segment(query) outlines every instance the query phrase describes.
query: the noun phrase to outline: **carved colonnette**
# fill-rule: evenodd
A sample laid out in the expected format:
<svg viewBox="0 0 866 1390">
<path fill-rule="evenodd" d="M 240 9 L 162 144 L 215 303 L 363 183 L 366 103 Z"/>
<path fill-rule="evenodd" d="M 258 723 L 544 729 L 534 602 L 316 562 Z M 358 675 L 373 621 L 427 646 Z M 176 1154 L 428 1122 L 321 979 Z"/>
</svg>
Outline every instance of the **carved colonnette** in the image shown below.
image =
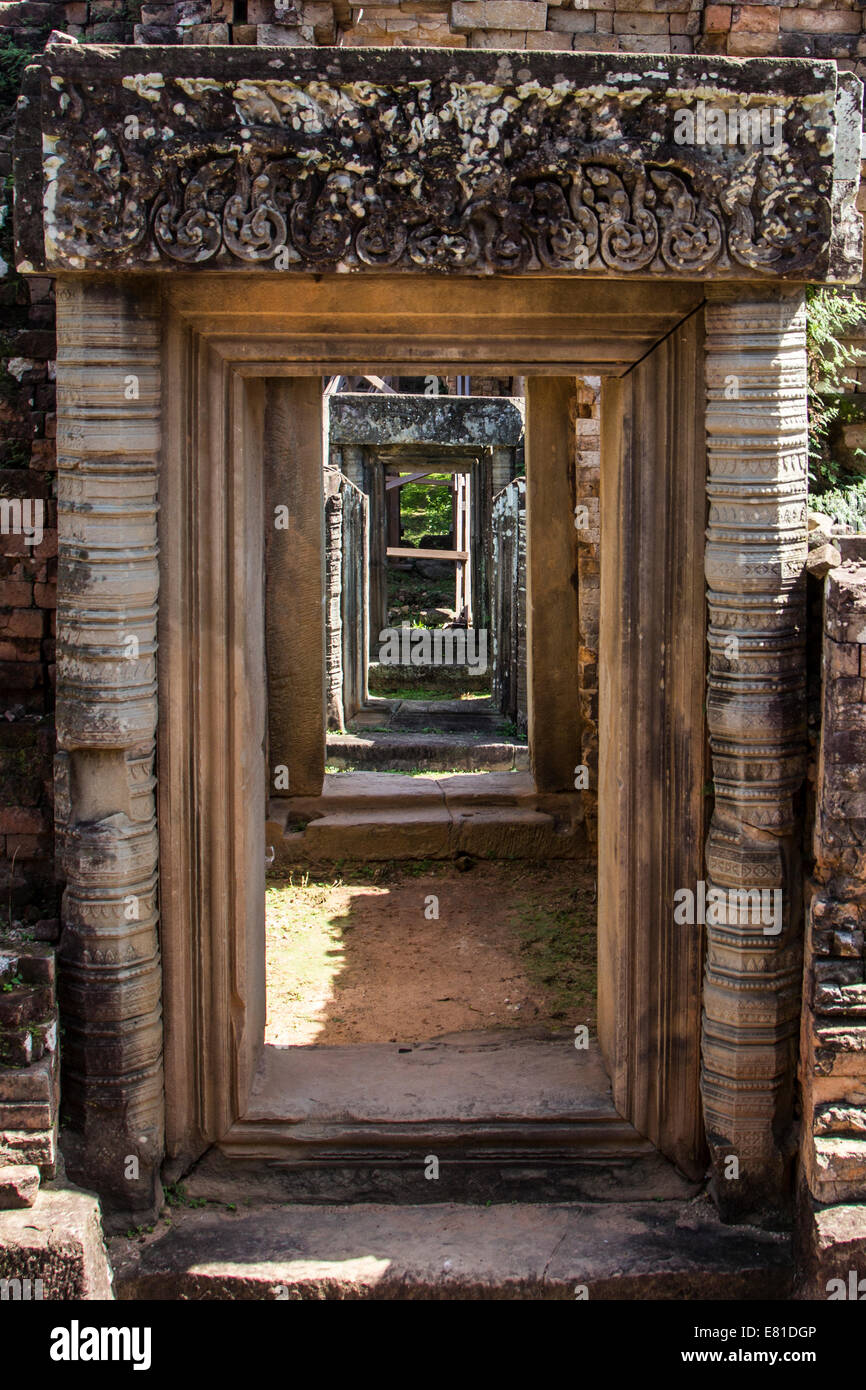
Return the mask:
<svg viewBox="0 0 866 1390">
<path fill-rule="evenodd" d="M 716 802 L 706 848 L 707 902 L 714 887 L 725 893 L 725 907 L 707 909 L 707 956 L 704 998 L 702 1094 L 717 1196 L 724 1213 L 771 1217 L 783 1193 L 785 1171 L 792 1157 L 790 1126 L 800 987 L 800 885 L 795 800 L 804 772 L 805 702 L 805 590 L 807 455 L 805 304 L 799 288 L 737 293 L 708 289 L 706 366 L 709 523 L 705 562 L 709 611 L 708 718 Z M 766 891 L 760 911 L 757 898 L 730 897 L 737 891 Z"/>
<path fill-rule="evenodd" d="M 160 442 L 159 318 L 142 300 L 114 284 L 63 280 L 57 286 L 58 360 L 58 506 L 59 552 L 57 673 L 57 830 L 66 888 L 63 896 L 60 991 L 63 1027 L 63 1106 L 69 1127 L 67 1165 L 71 1176 L 92 1185 L 98 1173 L 101 1194 L 109 1207 L 147 1211 L 154 1205 L 163 1145 L 163 1086 L 161 1056 L 160 969 L 157 936 L 157 839 L 154 764 L 157 705 L 156 650 L 157 590 L 157 473 Z"/>
</svg>

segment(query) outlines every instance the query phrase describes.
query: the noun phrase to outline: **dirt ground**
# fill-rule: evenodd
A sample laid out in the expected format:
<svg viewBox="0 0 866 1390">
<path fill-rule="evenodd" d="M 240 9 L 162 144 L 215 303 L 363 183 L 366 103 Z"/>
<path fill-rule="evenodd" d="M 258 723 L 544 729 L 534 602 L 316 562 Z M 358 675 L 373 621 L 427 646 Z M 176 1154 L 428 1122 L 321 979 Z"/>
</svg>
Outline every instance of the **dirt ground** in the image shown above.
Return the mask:
<svg viewBox="0 0 866 1390">
<path fill-rule="evenodd" d="M 518 1030 L 572 1031 L 577 1024 L 595 1025 L 596 907 L 594 874 L 575 863 L 542 865 L 514 862 L 478 863 L 463 873 L 453 864 L 369 865 L 352 874 L 269 876 L 266 895 L 268 999 L 266 1043 L 287 1046 L 428 1040 L 443 1034 L 512 1027 Z"/>
</svg>

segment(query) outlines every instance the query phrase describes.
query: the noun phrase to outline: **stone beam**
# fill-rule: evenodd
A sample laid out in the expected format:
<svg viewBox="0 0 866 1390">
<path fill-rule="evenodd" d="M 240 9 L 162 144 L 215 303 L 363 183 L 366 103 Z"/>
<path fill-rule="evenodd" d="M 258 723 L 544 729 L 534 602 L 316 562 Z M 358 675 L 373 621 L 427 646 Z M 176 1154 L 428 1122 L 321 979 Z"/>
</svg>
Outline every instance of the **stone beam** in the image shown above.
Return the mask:
<svg viewBox="0 0 866 1390">
<path fill-rule="evenodd" d="M 109 48 L 65 44 L 51 47 L 26 76 L 17 137 L 16 205 L 18 270 L 252 269 L 309 273 L 407 271 L 453 274 L 515 274 L 857 281 L 861 273 L 861 225 L 854 204 L 862 86 L 833 63 L 792 59 L 734 60 L 703 56 L 257 48 L 234 46 Z"/>
<path fill-rule="evenodd" d="M 524 433 L 523 401 L 503 397 L 456 397 L 395 393 L 386 396 L 369 393 L 340 393 L 329 397 L 329 438 L 333 444 L 385 445 L 389 446 L 427 444 L 468 448 L 472 446 L 516 446 L 522 441 Z"/>
<path fill-rule="evenodd" d="M 711 286 L 706 314 L 706 353 L 709 522 L 705 564 L 709 610 L 708 719 L 716 800 L 706 850 L 707 956 L 704 998 L 702 1091 L 716 1196 L 724 1216 L 769 1222 L 780 1217 L 793 1150 L 790 1133 L 800 988 L 801 891 L 795 800 L 804 772 L 805 708 L 805 595 L 807 452 L 805 309 L 802 291 L 791 289 L 734 292 Z"/>
</svg>

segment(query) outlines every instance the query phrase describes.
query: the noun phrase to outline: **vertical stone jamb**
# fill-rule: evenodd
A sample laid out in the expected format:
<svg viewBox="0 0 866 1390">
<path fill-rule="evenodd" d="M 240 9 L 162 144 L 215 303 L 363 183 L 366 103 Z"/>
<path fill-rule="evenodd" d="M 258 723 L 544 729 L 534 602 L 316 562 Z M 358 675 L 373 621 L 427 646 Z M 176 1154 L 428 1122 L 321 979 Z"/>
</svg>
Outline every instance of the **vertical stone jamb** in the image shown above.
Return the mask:
<svg viewBox="0 0 866 1390">
<path fill-rule="evenodd" d="M 147 1213 L 155 1208 L 163 1149 L 164 1110 L 157 907 L 158 846 L 155 801 L 157 558 L 157 475 L 160 445 L 160 327 L 158 311 L 143 296 L 114 282 L 61 280 L 57 288 L 58 527 L 59 531 L 57 678 L 57 830 L 65 881 L 60 984 L 64 1110 L 68 1127 L 67 1168 L 72 1179 L 98 1191 L 107 1210 Z"/>
<path fill-rule="evenodd" d="M 790 1128 L 800 988 L 800 895 L 795 800 L 804 772 L 805 700 L 805 593 L 807 454 L 805 297 L 801 287 L 761 290 L 708 286 L 706 353 L 709 524 L 705 563 L 709 613 L 708 725 L 713 764 L 715 806 L 706 848 L 707 942 L 702 1051 L 702 1091 L 717 1201 L 725 1218 L 774 1221 L 786 1207 L 788 1170 L 792 1154 Z"/>
<path fill-rule="evenodd" d="M 265 402 L 266 578 L 266 642 L 268 677 L 269 794 L 319 796 L 323 785 L 326 747 L 325 596 L 325 505 L 323 487 L 322 389 L 319 377 L 302 378 L 274 378 L 267 381 Z M 280 507 L 288 509 L 288 527 L 277 526 L 277 511 Z M 275 783 L 275 769 L 288 769 L 288 786 L 281 776 Z"/>
<path fill-rule="evenodd" d="M 537 377 L 527 380 L 526 413 L 527 481 L 526 486 L 527 677 L 530 758 L 537 791 L 546 792 L 574 791 L 575 768 L 580 762 L 582 730 L 577 694 L 579 685 L 578 554 L 575 514 L 576 497 L 575 444 L 576 379 L 572 378 Z"/>
<path fill-rule="evenodd" d="M 494 496 L 508 486 L 514 474 L 514 447 L 505 445 L 492 445 L 492 492 Z"/>
<path fill-rule="evenodd" d="M 326 564 L 326 657 L 327 679 L 327 728 L 345 731 L 343 650 L 344 644 L 343 622 L 342 618 L 344 557 L 342 474 L 332 471 L 326 476 L 325 519 Z"/>
</svg>

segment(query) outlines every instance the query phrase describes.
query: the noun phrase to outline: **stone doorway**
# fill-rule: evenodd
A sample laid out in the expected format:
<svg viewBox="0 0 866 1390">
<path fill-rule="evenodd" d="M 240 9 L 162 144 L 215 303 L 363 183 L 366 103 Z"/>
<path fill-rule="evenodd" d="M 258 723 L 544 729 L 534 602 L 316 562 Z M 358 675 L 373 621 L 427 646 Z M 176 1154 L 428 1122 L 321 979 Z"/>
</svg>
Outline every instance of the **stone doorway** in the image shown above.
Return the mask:
<svg viewBox="0 0 866 1390">
<path fill-rule="evenodd" d="M 454 395 L 455 379 L 442 371 L 421 376 L 367 377 L 368 390 L 357 391 L 358 379 L 332 378 L 325 390 L 326 567 L 327 765 L 329 771 L 499 771 L 528 767 L 525 716 L 521 726 L 499 692 L 505 675 L 525 687 L 525 637 L 510 632 L 512 608 L 491 609 L 498 561 L 494 531 L 495 500 L 523 467 L 524 407 L 522 382 L 519 397 L 508 397 L 513 380 L 456 378 L 464 394 Z M 525 609 L 525 544 L 513 579 Z"/>
<path fill-rule="evenodd" d="M 700 933 L 673 934 L 671 894 L 703 879 L 703 446 L 709 444 L 709 677 L 706 713 L 716 791 L 705 869 L 711 886 L 775 885 L 787 903 L 778 937 L 708 923 L 701 1097 L 722 1206 L 749 1212 L 784 1189 L 798 995 L 797 792 L 802 775 L 802 570 L 805 546 L 803 282 L 860 276 L 857 183 L 859 86 L 829 64 L 712 64 L 722 107 L 780 104 L 791 159 L 747 149 L 679 148 L 672 116 L 708 98 L 704 60 L 657 58 L 638 76 L 626 60 L 565 55 L 436 54 L 376 54 L 376 90 L 354 54 L 293 54 L 291 79 L 275 78 L 267 52 L 190 53 L 143 49 L 118 55 L 56 50 L 29 74 L 19 160 L 18 268 L 58 275 L 59 505 L 58 803 L 67 883 L 64 917 L 65 1104 L 71 1125 L 73 1173 L 121 1208 L 148 1207 L 164 1152 L 180 1168 L 211 1145 L 284 1144 L 283 1117 L 248 1113 L 263 1031 L 261 893 L 266 738 L 299 793 L 319 795 L 323 763 L 322 614 L 293 596 L 282 665 L 270 669 L 266 712 L 261 522 L 268 486 L 282 479 L 294 511 L 293 556 L 321 547 L 321 508 L 308 506 L 322 373 L 502 367 L 538 377 L 526 509 L 548 506 L 547 562 L 530 556 L 532 642 L 528 674 L 536 796 L 558 795 L 575 747 L 573 701 L 546 706 L 562 666 L 560 546 L 573 546 L 573 485 L 563 477 L 564 397 L 579 370 L 615 379 L 605 393 L 601 503 L 600 1030 L 620 1122 L 686 1167 L 700 1156 Z M 312 172 L 293 132 L 313 124 L 368 146 L 368 117 L 393 154 L 437 225 L 409 221 L 375 159 L 345 207 L 346 161 L 326 132 Z M 399 104 L 422 107 L 454 155 L 415 170 L 416 126 L 392 123 Z M 131 112 L 143 142 L 103 168 L 98 150 Z M 215 131 L 190 182 L 188 136 L 173 141 L 180 110 L 193 129 Z M 513 174 L 521 120 L 545 158 Z M 448 180 L 463 157 L 481 201 L 457 197 Z M 105 180 L 106 219 L 93 220 L 92 178 Z M 281 698 L 287 710 L 319 708 L 317 720 L 273 719 Z M 721 1175 L 732 1152 L 747 1178 L 726 1190 Z M 64 110 L 75 100 L 77 144 L 63 145 Z M 468 111 L 491 140 L 461 139 Z M 122 1176 L 130 1151 L 141 1161 L 135 1186 Z M 336 101 L 309 114 L 313 85 Z M 159 983 L 165 1008 L 164 1087 L 160 1048 Z M 492 136 L 507 126 L 508 161 Z"/>
</svg>

